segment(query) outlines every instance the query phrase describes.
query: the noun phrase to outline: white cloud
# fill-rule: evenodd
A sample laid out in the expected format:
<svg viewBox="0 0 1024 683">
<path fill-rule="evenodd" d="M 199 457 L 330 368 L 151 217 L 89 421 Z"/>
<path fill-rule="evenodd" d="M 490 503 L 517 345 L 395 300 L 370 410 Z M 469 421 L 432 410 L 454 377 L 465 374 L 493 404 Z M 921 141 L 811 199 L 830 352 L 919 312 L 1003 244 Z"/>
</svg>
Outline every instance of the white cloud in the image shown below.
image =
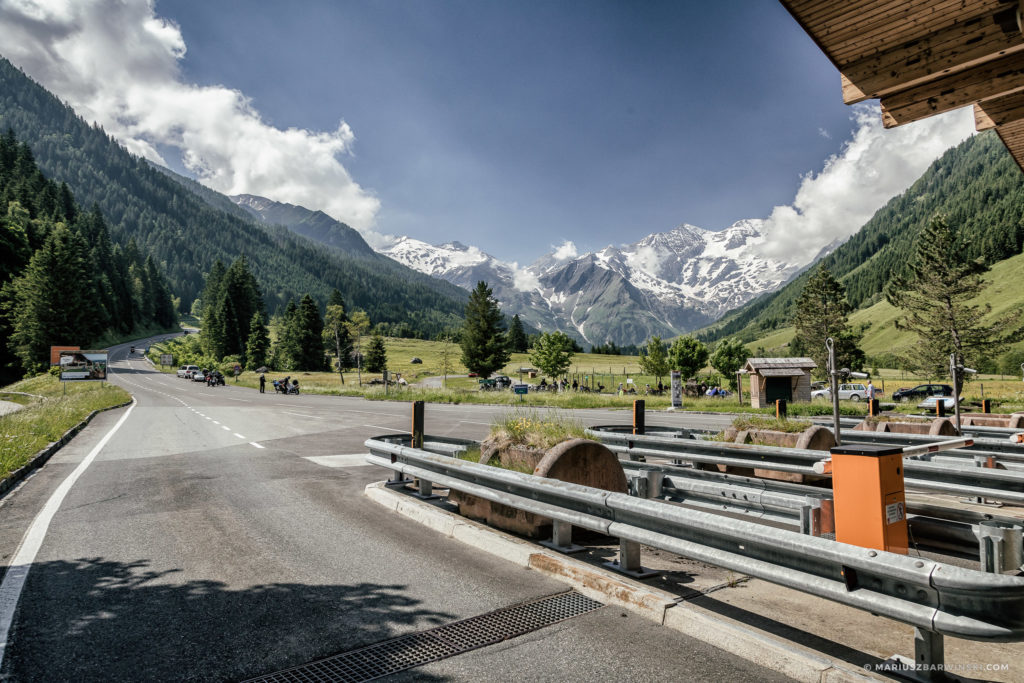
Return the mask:
<svg viewBox="0 0 1024 683">
<path fill-rule="evenodd" d="M 832 137 L 830 133 L 825 129 L 819 126 L 818 131 L 818 135 L 826 139 L 832 139 Z"/>
<path fill-rule="evenodd" d="M 508 264 L 513 274 L 513 285 L 517 291 L 528 292 L 539 289 L 541 285 L 539 278 L 536 274 L 527 268 L 520 268 L 517 262 L 513 262 Z"/>
<path fill-rule="evenodd" d="M 845 143 L 840 153 L 827 159 L 822 171 L 805 175 L 792 205 L 775 207 L 765 225 L 767 238 L 761 250 L 764 255 L 790 263 L 807 263 L 824 247 L 838 239 L 844 239 L 855 233 L 880 208 L 891 198 L 906 190 L 943 152 L 970 136 L 974 131 L 972 110 L 968 107 L 889 130 L 883 129 L 878 105 L 859 105 L 853 108 L 852 120 L 857 124 L 852 138 Z"/>
<path fill-rule="evenodd" d="M 338 158 L 350 152 L 356 136 L 343 120 L 334 131 L 313 131 L 295 128 L 280 129 L 265 123 L 244 93 L 222 86 L 200 86 L 184 82 L 179 65 L 187 50 L 179 26 L 156 15 L 153 0 L 0 0 L 0 32 L 5 56 L 69 104 L 88 121 L 96 121 L 134 153 L 158 163 L 165 163 L 157 149 L 176 149 L 181 153 L 182 163 L 206 185 L 225 194 L 251 193 L 320 210 L 365 232 L 372 226 L 380 205 L 379 200 L 353 180 Z"/>
<path fill-rule="evenodd" d="M 642 270 L 657 277 L 660 272 L 663 260 L 671 255 L 670 253 L 659 254 L 657 250 L 650 246 L 641 246 L 634 252 L 629 254 L 626 260 L 630 267 Z"/>
<path fill-rule="evenodd" d="M 563 244 L 555 249 L 552 255 L 556 260 L 567 260 L 575 258 L 578 256 L 578 251 L 576 246 L 573 241 L 565 240 Z"/>
</svg>

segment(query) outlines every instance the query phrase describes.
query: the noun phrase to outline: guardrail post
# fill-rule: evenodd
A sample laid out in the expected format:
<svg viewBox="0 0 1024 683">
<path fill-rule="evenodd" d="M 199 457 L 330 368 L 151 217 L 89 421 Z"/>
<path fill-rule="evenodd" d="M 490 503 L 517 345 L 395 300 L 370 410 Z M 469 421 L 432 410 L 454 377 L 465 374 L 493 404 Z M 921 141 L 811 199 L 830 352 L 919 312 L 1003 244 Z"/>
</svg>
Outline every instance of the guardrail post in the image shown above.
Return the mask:
<svg viewBox="0 0 1024 683">
<path fill-rule="evenodd" d="M 645 400 L 639 399 L 633 401 L 633 434 L 638 435 L 645 435 Z"/>
<path fill-rule="evenodd" d="M 640 553 L 641 548 L 638 542 L 624 539 L 620 539 L 619 556 L 617 560 L 603 563 L 604 566 L 634 578 L 643 579 L 658 576 L 662 573 L 641 566 Z"/>
<path fill-rule="evenodd" d="M 947 680 L 944 671 L 944 640 L 942 635 L 916 626 L 914 630 L 915 654 L 915 662 L 923 679 L 930 681 L 942 681 Z"/>
<path fill-rule="evenodd" d="M 572 541 L 572 527 L 571 523 L 557 520 L 553 520 L 552 531 L 552 539 L 549 541 L 541 541 L 540 544 L 563 554 L 572 554 L 580 552 L 586 549 L 584 546 L 575 545 Z"/>
<path fill-rule="evenodd" d="M 422 449 L 424 437 L 424 401 L 414 401 L 412 405 L 412 426 L 411 431 L 412 439 L 411 448 Z"/>
<path fill-rule="evenodd" d="M 776 403 L 776 416 L 778 420 L 783 420 L 787 419 L 787 401 L 784 399 L 777 399 L 775 403 Z"/>
<path fill-rule="evenodd" d="M 991 413 L 991 399 L 982 399 L 981 404 L 982 402 L 982 412 L 986 414 Z"/>
<path fill-rule="evenodd" d="M 427 500 L 439 498 L 440 497 L 432 492 L 432 482 L 420 477 L 418 490 L 414 495 L 420 499 Z"/>
<path fill-rule="evenodd" d="M 940 397 L 936 401 L 936 405 L 935 410 L 937 418 L 944 418 L 946 415 L 946 410 L 945 403 Z"/>
<path fill-rule="evenodd" d="M 1024 562 L 1024 538 L 1022 534 L 1024 530 L 1020 525 L 1007 526 L 996 521 L 981 521 L 974 530 L 979 542 L 979 553 L 981 570 L 990 573 L 1000 573 L 1019 569 Z"/>
</svg>

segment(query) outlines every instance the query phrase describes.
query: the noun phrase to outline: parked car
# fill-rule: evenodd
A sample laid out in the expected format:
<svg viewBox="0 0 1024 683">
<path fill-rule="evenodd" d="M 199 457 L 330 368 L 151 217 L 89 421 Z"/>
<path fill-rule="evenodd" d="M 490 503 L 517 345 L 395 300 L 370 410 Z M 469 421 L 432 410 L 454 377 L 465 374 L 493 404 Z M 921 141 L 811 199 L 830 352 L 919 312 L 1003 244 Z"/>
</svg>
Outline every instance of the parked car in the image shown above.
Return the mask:
<svg viewBox="0 0 1024 683">
<path fill-rule="evenodd" d="M 181 365 L 177 371 L 177 377 L 182 378 L 184 378 L 188 367 L 187 365 Z"/>
<path fill-rule="evenodd" d="M 893 400 L 907 402 L 916 399 L 923 399 L 930 396 L 953 396 L 953 387 L 945 384 L 923 384 L 912 388 L 901 388 L 896 390 L 892 396 Z"/>
<path fill-rule="evenodd" d="M 823 381 L 812 381 L 810 385 L 812 391 L 820 391 L 828 388 L 828 383 Z"/>
<path fill-rule="evenodd" d="M 187 365 L 183 366 L 183 370 L 179 368 L 178 376 L 188 379 L 193 379 L 194 373 L 199 372 L 200 368 L 195 365 Z"/>
<path fill-rule="evenodd" d="M 941 400 L 945 405 L 945 409 L 947 412 L 951 412 L 955 410 L 957 401 L 953 396 L 930 396 L 916 406 L 928 412 L 935 413 L 937 402 Z"/>
<path fill-rule="evenodd" d="M 838 392 L 840 400 L 844 400 L 859 401 L 867 396 L 867 389 L 865 384 L 840 384 Z M 812 400 L 818 398 L 831 399 L 831 391 L 829 387 L 821 390 L 812 391 L 811 396 Z"/>
<path fill-rule="evenodd" d="M 197 370 L 191 375 L 190 379 L 195 382 L 206 382 L 206 376 L 209 370 L 205 369 Z"/>
</svg>

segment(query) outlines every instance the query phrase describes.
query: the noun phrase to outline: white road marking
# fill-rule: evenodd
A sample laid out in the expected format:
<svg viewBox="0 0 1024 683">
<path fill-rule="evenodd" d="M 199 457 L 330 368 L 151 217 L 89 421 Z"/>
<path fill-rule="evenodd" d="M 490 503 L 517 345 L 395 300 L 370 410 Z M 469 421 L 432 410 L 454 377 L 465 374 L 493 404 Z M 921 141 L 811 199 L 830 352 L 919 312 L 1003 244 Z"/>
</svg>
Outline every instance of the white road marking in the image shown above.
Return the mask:
<svg viewBox="0 0 1024 683">
<path fill-rule="evenodd" d="M 0 588 L 0 666 L 2 663 L 15 610 L 30 569 L 40 548 L 52 519 L 72 486 L 128 418 L 137 403 L 134 400 L 125 413 L 54 492 L 32 522 L 11 561 Z"/>
<path fill-rule="evenodd" d="M 333 468 L 346 467 L 371 466 L 365 461 L 367 453 L 358 453 L 356 454 L 347 454 L 324 456 L 307 456 L 304 458 L 319 465 Z"/>
<path fill-rule="evenodd" d="M 493 426 L 494 422 L 482 422 L 466 420 L 461 420 L 458 422 L 465 424 L 473 424 L 489 426 Z"/>
<path fill-rule="evenodd" d="M 250 444 L 256 448 L 260 449 L 264 449 L 265 447 L 256 442 L 249 442 Z"/>
<path fill-rule="evenodd" d="M 402 432 L 400 427 L 390 426 L 386 427 L 377 425 L 365 424 L 361 426 L 377 429 L 381 429 L 384 430 L 388 433 L 406 433 Z"/>
<path fill-rule="evenodd" d="M 243 402 L 252 402 L 252 401 L 248 399 L 235 398 L 231 397 L 226 396 L 222 397 L 228 400 L 233 400 Z"/>
<path fill-rule="evenodd" d="M 281 411 L 282 413 L 292 415 L 310 418 L 315 419 L 326 419 L 326 418 L 305 414 L 298 413 L 287 411 Z"/>
<path fill-rule="evenodd" d="M 234 433 L 234 437 L 235 436 L 238 438 L 245 440 L 246 438 L 246 437 L 240 434 L 236 433 Z"/>
<path fill-rule="evenodd" d="M 222 424 L 218 421 L 214 420 L 213 423 L 214 424 L 219 425 Z"/>
<path fill-rule="evenodd" d="M 223 425 L 222 424 L 222 429 L 223 429 L 227 431 L 231 431 L 230 427 Z"/>
</svg>

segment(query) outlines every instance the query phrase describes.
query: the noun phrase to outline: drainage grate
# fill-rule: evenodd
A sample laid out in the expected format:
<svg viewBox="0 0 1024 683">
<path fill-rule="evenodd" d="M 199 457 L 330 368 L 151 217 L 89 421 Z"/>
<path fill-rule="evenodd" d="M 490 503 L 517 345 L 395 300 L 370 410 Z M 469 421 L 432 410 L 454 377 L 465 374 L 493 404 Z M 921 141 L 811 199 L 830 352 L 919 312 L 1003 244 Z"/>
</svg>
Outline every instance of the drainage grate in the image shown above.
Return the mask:
<svg viewBox="0 0 1024 683">
<path fill-rule="evenodd" d="M 510 639 L 594 610 L 604 605 L 574 591 L 570 591 L 498 610 L 424 631 L 401 636 L 314 662 L 249 680 L 244 683 L 353 683 L 375 679 Z"/>
</svg>

